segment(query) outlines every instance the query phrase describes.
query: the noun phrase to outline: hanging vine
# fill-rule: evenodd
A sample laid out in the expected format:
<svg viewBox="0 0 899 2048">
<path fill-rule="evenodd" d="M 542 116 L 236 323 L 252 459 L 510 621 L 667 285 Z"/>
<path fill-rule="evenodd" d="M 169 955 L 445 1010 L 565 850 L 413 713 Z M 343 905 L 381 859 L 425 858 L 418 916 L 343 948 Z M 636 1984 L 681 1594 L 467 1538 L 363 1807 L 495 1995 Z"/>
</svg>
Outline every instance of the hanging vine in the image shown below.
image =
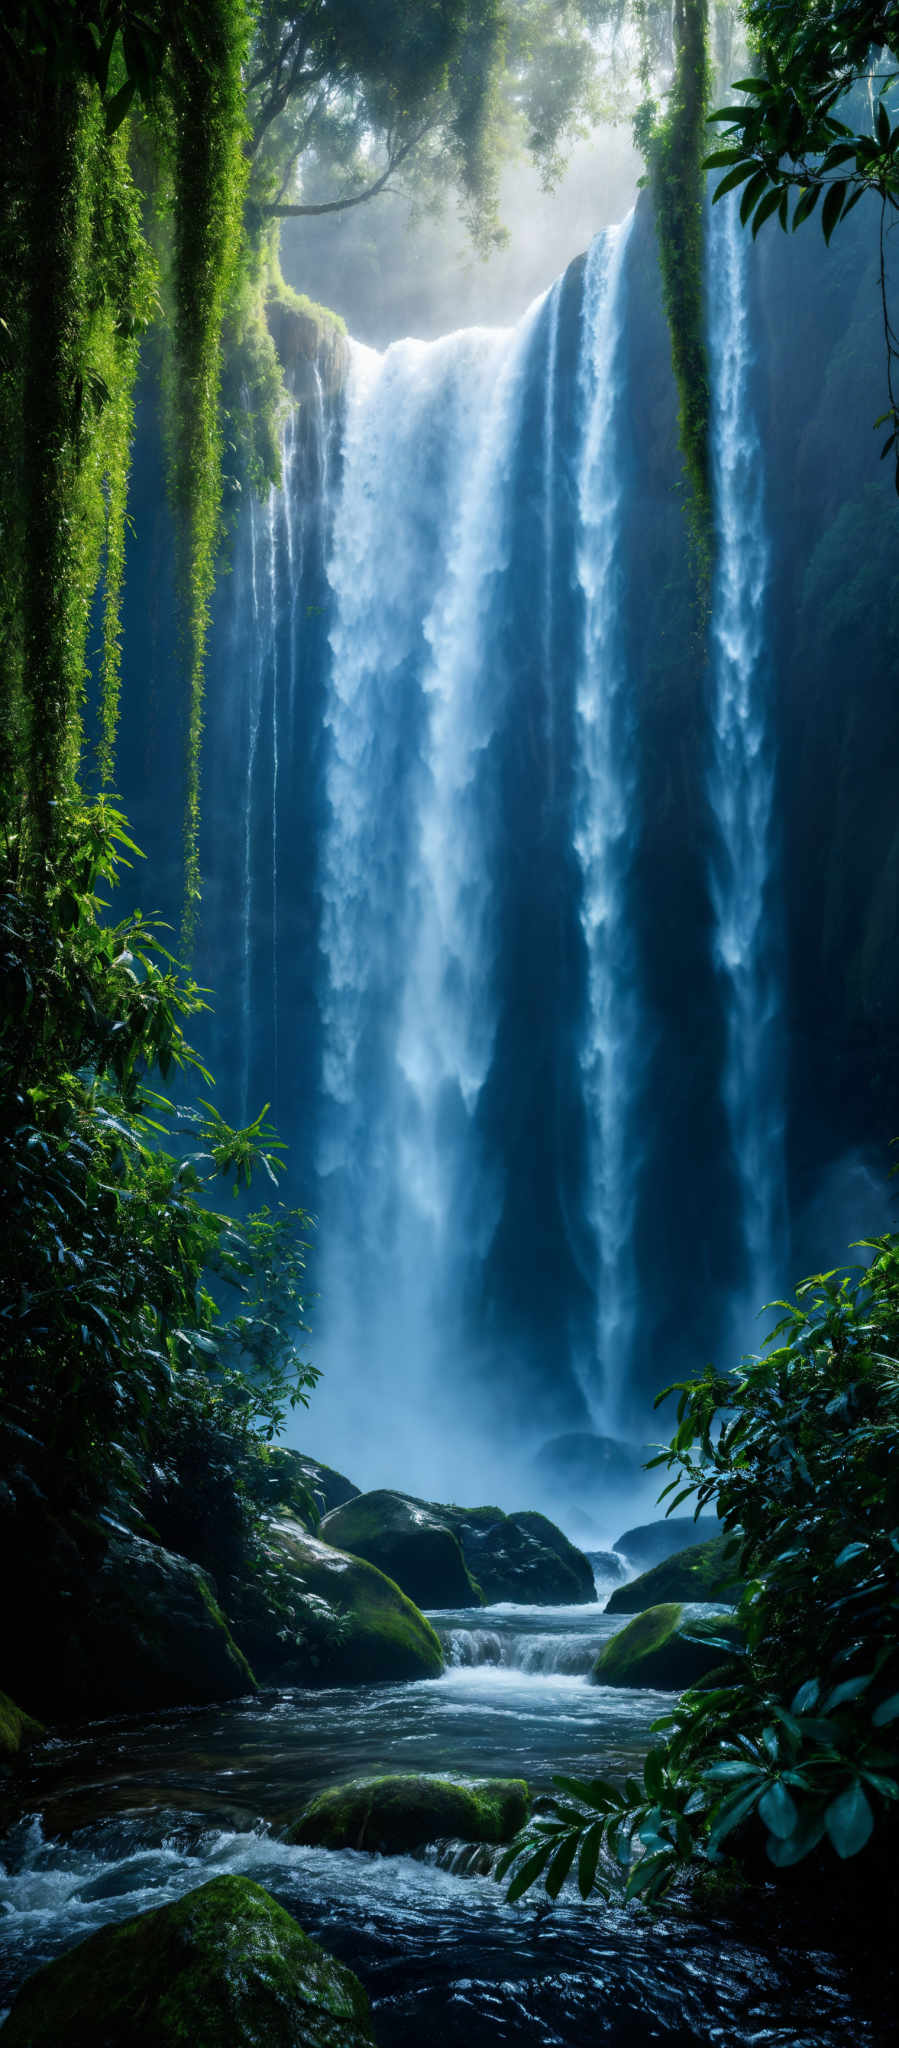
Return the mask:
<svg viewBox="0 0 899 2048">
<path fill-rule="evenodd" d="M 667 112 L 659 119 L 654 103 L 647 101 L 637 116 L 634 133 L 647 162 L 654 204 L 664 300 L 677 387 L 679 436 L 689 491 L 687 511 L 697 587 L 702 610 L 707 607 L 713 548 L 709 437 L 710 389 L 705 323 L 703 240 L 705 177 L 703 169 L 710 91 L 708 43 L 708 0 L 675 0 L 673 23 L 674 72 Z"/>
<path fill-rule="evenodd" d="M 244 152 L 245 108 L 242 69 L 249 41 L 250 21 L 245 0 L 207 0 L 179 16 L 168 92 L 172 126 L 171 138 L 173 347 L 168 380 L 170 482 L 179 531 L 179 578 L 188 684 L 185 820 L 185 888 L 182 942 L 187 951 L 193 939 L 199 896 L 200 750 L 203 726 L 203 675 L 221 517 L 222 485 L 222 438 L 219 405 L 222 361 L 221 328 L 230 293 L 235 285 L 242 238 L 242 214 L 247 168 Z"/>
</svg>

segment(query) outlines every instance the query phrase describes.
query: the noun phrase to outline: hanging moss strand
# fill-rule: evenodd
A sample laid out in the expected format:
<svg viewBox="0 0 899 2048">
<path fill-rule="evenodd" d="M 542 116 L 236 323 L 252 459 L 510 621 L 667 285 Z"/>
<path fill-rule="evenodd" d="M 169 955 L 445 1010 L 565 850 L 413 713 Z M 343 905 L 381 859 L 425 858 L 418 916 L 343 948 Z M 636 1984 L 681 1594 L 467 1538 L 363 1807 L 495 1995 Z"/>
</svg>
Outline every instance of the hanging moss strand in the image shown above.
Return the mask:
<svg viewBox="0 0 899 2048">
<path fill-rule="evenodd" d="M 687 508 L 697 588 L 703 612 L 707 607 L 713 548 L 710 467 L 710 384 L 705 328 L 704 273 L 704 160 L 710 89 L 708 46 L 708 0 L 676 0 L 674 15 L 675 74 L 667 114 L 653 128 L 645 143 L 654 203 L 664 299 L 679 401 L 679 434 L 689 491 Z"/>
<path fill-rule="evenodd" d="M 174 225 L 173 229 L 174 358 L 170 378 L 169 413 L 170 478 L 179 531 L 179 578 L 188 680 L 186 754 L 184 951 L 191 949 L 199 900 L 200 751 L 203 726 L 203 674 L 221 517 L 222 438 L 219 409 L 222 323 L 240 252 L 243 202 L 247 168 L 243 150 L 245 115 L 242 71 L 249 40 L 249 14 L 242 0 L 209 0 L 185 10 L 175 43 L 172 73 Z"/>
</svg>

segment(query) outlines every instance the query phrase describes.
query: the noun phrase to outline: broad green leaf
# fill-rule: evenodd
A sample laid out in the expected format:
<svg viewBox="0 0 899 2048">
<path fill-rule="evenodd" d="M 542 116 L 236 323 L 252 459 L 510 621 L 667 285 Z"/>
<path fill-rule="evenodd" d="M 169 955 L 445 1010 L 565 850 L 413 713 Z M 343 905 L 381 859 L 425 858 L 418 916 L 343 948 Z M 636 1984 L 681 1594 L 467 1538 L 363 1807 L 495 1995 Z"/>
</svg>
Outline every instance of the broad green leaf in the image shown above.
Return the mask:
<svg viewBox="0 0 899 2048">
<path fill-rule="evenodd" d="M 545 1876 L 545 1889 L 551 1899 L 556 1899 L 569 1872 L 579 1847 L 579 1835 L 573 1830 L 561 1841 L 552 1858 Z"/>
<path fill-rule="evenodd" d="M 804 1682 L 798 1689 L 791 1702 L 791 1712 L 795 1715 L 801 1715 L 813 1710 L 818 1703 L 820 1696 L 820 1682 L 816 1677 Z"/>
<path fill-rule="evenodd" d="M 878 1728 L 889 1725 L 899 1717 L 899 1692 L 882 1701 L 875 1709 L 872 1716 L 873 1725 Z"/>
<path fill-rule="evenodd" d="M 779 1838 L 786 1838 L 794 1832 L 799 1817 L 797 1806 L 783 1783 L 779 1780 L 770 1786 L 759 1802 L 759 1814 L 769 1831 Z"/>
<path fill-rule="evenodd" d="M 717 202 L 730 191 L 746 181 L 745 180 L 756 173 L 758 167 L 755 159 L 750 159 L 729 172 L 716 188 L 713 194 L 713 202 Z"/>
<path fill-rule="evenodd" d="M 587 1830 L 581 1842 L 578 1860 L 578 1885 L 582 1899 L 587 1899 L 593 1889 L 602 1842 L 603 1832 L 603 1822 L 594 1822 Z"/>
<path fill-rule="evenodd" d="M 506 1894 L 508 1903 L 516 1903 L 533 1884 L 547 1865 L 552 1853 L 552 1843 L 544 1843 L 520 1866 L 510 1884 Z"/>
<path fill-rule="evenodd" d="M 838 1855 L 845 1860 L 860 1852 L 870 1838 L 874 1823 L 872 1810 L 860 1782 L 856 1781 L 844 1792 L 831 1802 L 826 1811 L 825 1822 L 828 1835 Z"/>
<path fill-rule="evenodd" d="M 829 188 L 825 196 L 822 211 L 822 229 L 826 243 L 828 243 L 840 217 L 847 190 L 846 182 L 838 179 Z"/>
</svg>

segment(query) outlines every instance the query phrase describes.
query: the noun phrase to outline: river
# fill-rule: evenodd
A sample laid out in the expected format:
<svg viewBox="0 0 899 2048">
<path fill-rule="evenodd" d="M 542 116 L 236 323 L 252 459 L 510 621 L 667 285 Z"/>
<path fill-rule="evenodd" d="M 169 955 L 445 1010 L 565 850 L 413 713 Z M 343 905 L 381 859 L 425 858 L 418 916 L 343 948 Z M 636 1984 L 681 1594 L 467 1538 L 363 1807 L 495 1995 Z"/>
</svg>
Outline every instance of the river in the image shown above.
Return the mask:
<svg viewBox="0 0 899 2048">
<path fill-rule="evenodd" d="M 590 1686 L 587 1673 L 597 1648 L 623 1622 L 591 1607 L 557 1609 L 499 1606 L 484 1611 L 432 1614 L 448 1655 L 443 1677 L 409 1685 L 273 1692 L 220 1707 L 94 1724 L 50 1741 L 36 1755 L 24 1788 L 25 1812 L 0 1847 L 0 2014 L 25 1975 L 104 1924 L 169 1901 L 222 1872 L 245 1874 L 265 1886 L 313 1936 L 357 1971 L 370 1994 L 378 2048 L 486 2048 L 486 2043 L 528 2048 L 639 2048 L 658 2041 L 671 2047 L 872 2048 L 889 2037 L 858 2010 L 857 1989 L 833 1953 L 779 1937 L 773 1909 L 747 1934 L 678 1900 L 653 1923 L 640 1910 L 583 1906 L 573 1891 L 551 1909 L 540 1891 L 511 1908 L 478 1854 L 389 1858 L 293 1847 L 282 1840 L 283 1828 L 315 1791 L 356 1774 L 403 1770 L 526 1776 L 535 1792 L 548 1790 L 553 1771 L 626 1773 L 644 1753 L 651 1721 L 670 1704 L 670 1695 Z"/>
</svg>

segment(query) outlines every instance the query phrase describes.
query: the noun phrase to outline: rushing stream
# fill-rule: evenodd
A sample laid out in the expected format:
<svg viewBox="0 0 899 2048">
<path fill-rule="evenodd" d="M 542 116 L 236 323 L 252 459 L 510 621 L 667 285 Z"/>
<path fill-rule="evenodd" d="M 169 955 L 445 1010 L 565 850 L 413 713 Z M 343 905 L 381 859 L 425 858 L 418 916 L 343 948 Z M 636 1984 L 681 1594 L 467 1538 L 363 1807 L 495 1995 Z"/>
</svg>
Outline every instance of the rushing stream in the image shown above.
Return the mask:
<svg viewBox="0 0 899 2048">
<path fill-rule="evenodd" d="M 653 1925 L 639 1912 L 583 1907 L 573 1894 L 549 1910 L 540 1896 L 512 1908 L 476 1853 L 391 1858 L 291 1847 L 281 1838 L 286 1824 L 314 1791 L 352 1775 L 389 1769 L 525 1775 L 536 1790 L 547 1789 L 553 1770 L 584 1770 L 589 1760 L 618 1777 L 639 1763 L 652 1719 L 668 1705 L 668 1695 L 590 1687 L 584 1672 L 599 1643 L 622 1624 L 594 1609 L 498 1608 L 434 1615 L 449 1661 L 441 1679 L 403 1686 L 277 1693 L 216 1709 L 168 1713 L 150 1721 L 97 1723 L 42 1749 L 26 1791 L 28 1810 L 0 1851 L 0 2011 L 26 1974 L 105 1923 L 163 1903 L 225 1871 L 247 1875 L 267 1887 L 314 1937 L 358 1971 L 372 1999 L 378 2048 L 486 2048 L 487 2042 L 568 2048 L 605 2041 L 617 2048 L 715 2043 L 725 2048 L 873 2048 L 881 2036 L 859 2014 L 842 1971 L 827 1953 L 778 1947 L 773 1927 L 746 1937 L 677 1907 Z"/>
</svg>

